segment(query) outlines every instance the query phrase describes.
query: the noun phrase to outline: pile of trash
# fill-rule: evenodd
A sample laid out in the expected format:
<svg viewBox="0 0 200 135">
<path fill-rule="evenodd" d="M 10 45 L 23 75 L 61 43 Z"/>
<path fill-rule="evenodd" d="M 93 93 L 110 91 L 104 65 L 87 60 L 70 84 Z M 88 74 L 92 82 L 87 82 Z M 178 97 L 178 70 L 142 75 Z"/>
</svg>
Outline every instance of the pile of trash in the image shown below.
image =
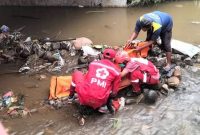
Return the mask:
<svg viewBox="0 0 200 135">
<path fill-rule="evenodd" d="M 34 73 L 46 70 L 46 71 L 51 72 L 61 72 L 62 69 L 65 69 L 73 66 L 78 64 L 77 60 L 79 56 L 85 56 L 81 58 L 87 59 L 86 58 L 87 56 L 91 56 L 98 57 L 98 55 L 102 52 L 92 47 L 93 42 L 89 39 L 84 37 L 67 39 L 63 40 L 53 40 L 49 38 L 39 39 L 33 39 L 30 37 L 26 37 L 19 31 L 23 29 L 23 28 L 13 31 L 15 32 L 10 32 L 10 28 L 4 25 L 1 27 L 0 40 L 0 64 L 3 63 L 15 62 L 17 60 L 25 60 L 24 64 L 19 70 L 20 73 L 26 72 L 27 73 Z"/>
<path fill-rule="evenodd" d="M 4 93 L 0 98 L 0 108 L 1 112 L 5 112 L 7 114 L 4 116 L 8 116 L 12 118 L 20 117 L 24 117 L 28 115 L 30 113 L 28 109 L 25 107 L 24 106 L 25 99 L 24 95 L 20 94 L 16 96 L 17 95 L 14 95 L 13 91 L 8 91 Z"/>
</svg>

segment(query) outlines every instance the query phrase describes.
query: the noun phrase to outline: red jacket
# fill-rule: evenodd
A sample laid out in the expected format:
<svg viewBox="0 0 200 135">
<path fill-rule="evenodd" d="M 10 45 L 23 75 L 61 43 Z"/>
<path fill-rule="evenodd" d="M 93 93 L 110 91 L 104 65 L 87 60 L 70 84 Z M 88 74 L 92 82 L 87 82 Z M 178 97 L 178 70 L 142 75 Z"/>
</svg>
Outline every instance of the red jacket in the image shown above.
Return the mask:
<svg viewBox="0 0 200 135">
<path fill-rule="evenodd" d="M 153 84 L 157 84 L 159 82 L 159 78 L 160 76 L 159 71 L 153 64 L 153 63 L 145 59 L 141 58 L 131 58 L 131 59 L 127 64 L 124 70 L 128 70 L 126 71 L 130 72 L 129 76 L 135 91 L 137 92 L 140 91 L 140 84 L 142 83 Z"/>
<path fill-rule="evenodd" d="M 88 71 L 84 78 L 84 81 L 80 83 L 80 84 L 76 86 L 76 90 L 78 94 L 80 102 L 83 105 L 87 105 L 92 107 L 95 109 L 102 106 L 102 105 L 106 104 L 108 98 L 111 92 L 111 91 L 115 94 L 116 94 L 120 84 L 121 79 L 120 74 L 116 66 L 110 61 L 106 59 L 105 59 L 98 61 L 94 61 L 91 63 L 90 63 Z"/>
<path fill-rule="evenodd" d="M 155 67 L 153 63 L 145 59 L 141 58 L 131 58 L 131 59 L 127 64 L 125 68 L 125 70 L 126 70 L 131 73 L 131 81 L 134 82 L 139 82 L 148 83 L 150 84 L 154 82 L 151 82 L 151 78 L 150 81 L 146 75 L 150 76 L 152 76 L 150 77 L 156 79 L 154 80 L 159 80 L 160 74 L 159 75 L 159 70 Z M 136 71 L 137 72 L 140 71 L 141 73 L 141 75 L 134 75 Z"/>
<path fill-rule="evenodd" d="M 127 64 L 125 68 L 127 70 L 130 72 L 132 72 L 137 69 L 141 70 L 142 71 L 147 72 L 151 75 L 155 75 L 159 73 L 159 71 L 154 65 L 154 64 L 146 59 L 142 58 L 131 58 L 131 59 Z"/>
</svg>

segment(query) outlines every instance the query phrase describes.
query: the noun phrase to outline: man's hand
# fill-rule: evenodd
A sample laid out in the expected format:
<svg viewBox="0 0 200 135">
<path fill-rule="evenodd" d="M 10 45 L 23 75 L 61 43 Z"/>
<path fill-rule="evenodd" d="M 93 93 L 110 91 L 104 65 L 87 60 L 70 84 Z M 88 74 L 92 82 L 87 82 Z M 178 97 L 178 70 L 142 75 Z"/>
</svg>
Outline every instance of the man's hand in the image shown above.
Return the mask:
<svg viewBox="0 0 200 135">
<path fill-rule="evenodd" d="M 124 48 L 129 49 L 133 49 L 137 47 L 139 42 L 142 42 L 138 40 L 133 40 L 131 41 L 129 42 L 131 43 L 127 43 Z M 127 42 L 128 42 L 128 41 L 127 40 Z"/>
<path fill-rule="evenodd" d="M 130 40 L 130 39 L 126 41 L 126 45 L 127 45 L 131 44 L 132 40 Z"/>
<path fill-rule="evenodd" d="M 124 48 L 127 49 L 131 48 L 131 41 L 133 40 L 128 40 L 125 45 Z"/>
</svg>

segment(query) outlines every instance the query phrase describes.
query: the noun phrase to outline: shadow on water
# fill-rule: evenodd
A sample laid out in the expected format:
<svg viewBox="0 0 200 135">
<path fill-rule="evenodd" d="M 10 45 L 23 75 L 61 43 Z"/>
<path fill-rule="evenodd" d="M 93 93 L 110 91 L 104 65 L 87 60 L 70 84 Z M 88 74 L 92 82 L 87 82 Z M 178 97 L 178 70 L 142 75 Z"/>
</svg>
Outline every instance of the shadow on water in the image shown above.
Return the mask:
<svg viewBox="0 0 200 135">
<path fill-rule="evenodd" d="M 88 118 L 85 126 L 83 127 L 78 126 L 76 119 L 71 115 L 77 111 L 74 107 L 70 105 L 65 108 L 58 110 L 48 109 L 44 109 L 34 114 L 30 117 L 21 119 L 5 120 L 4 123 L 11 133 L 23 135 L 48 134 L 92 134 L 103 134 L 131 135 L 135 134 L 142 135 L 187 135 L 189 134 L 196 135 L 200 134 L 200 97 L 200 72 L 193 68 L 183 70 L 182 83 L 178 90 L 166 97 L 160 97 L 159 101 L 154 105 L 144 105 L 146 104 L 131 105 L 127 106 L 124 110 L 116 114 L 116 116 L 109 115 L 96 115 Z M 184 1 L 165 4 L 149 8 L 85 8 L 77 9 L 61 7 L 63 8 L 51 7 L 47 8 L 33 7 L 0 7 L 0 17 L 1 23 L 6 24 L 13 29 L 23 26 L 27 26 L 22 32 L 34 37 L 43 37 L 47 36 L 52 37 L 59 33 L 60 40 L 64 38 L 85 36 L 90 38 L 96 44 L 102 44 L 120 45 L 124 43 L 134 28 L 134 24 L 137 17 L 147 12 L 154 10 L 161 10 L 170 13 L 174 19 L 174 27 L 173 34 L 174 38 L 196 44 L 200 44 L 199 35 L 200 37 L 200 25 L 196 23 L 194 24 L 191 22 L 200 22 L 200 10 L 198 1 Z M 26 94 L 26 106 L 29 108 L 41 107 L 40 103 L 44 99 L 48 97 L 50 77 L 50 74 L 46 80 L 41 81 L 34 78 L 38 75 L 32 76 L 7 74 L 0 76 L 0 91 L 12 89 L 15 92 L 20 92 Z M 19 65 L 12 65 L 4 67 L 1 64 L 2 72 L 6 72 L 7 69 L 15 70 Z M 140 38 L 145 38 L 143 32 Z"/>
</svg>

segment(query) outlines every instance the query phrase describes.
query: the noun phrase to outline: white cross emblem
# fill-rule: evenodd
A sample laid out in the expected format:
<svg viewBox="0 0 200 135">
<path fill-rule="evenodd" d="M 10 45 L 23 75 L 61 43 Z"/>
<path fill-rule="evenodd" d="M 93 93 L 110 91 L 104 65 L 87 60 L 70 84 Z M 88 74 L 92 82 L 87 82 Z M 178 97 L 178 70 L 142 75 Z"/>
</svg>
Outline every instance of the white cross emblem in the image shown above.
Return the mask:
<svg viewBox="0 0 200 135">
<path fill-rule="evenodd" d="M 96 76 L 97 78 L 106 79 L 108 77 L 109 73 L 107 69 L 105 68 L 100 68 L 96 70 Z"/>
</svg>

